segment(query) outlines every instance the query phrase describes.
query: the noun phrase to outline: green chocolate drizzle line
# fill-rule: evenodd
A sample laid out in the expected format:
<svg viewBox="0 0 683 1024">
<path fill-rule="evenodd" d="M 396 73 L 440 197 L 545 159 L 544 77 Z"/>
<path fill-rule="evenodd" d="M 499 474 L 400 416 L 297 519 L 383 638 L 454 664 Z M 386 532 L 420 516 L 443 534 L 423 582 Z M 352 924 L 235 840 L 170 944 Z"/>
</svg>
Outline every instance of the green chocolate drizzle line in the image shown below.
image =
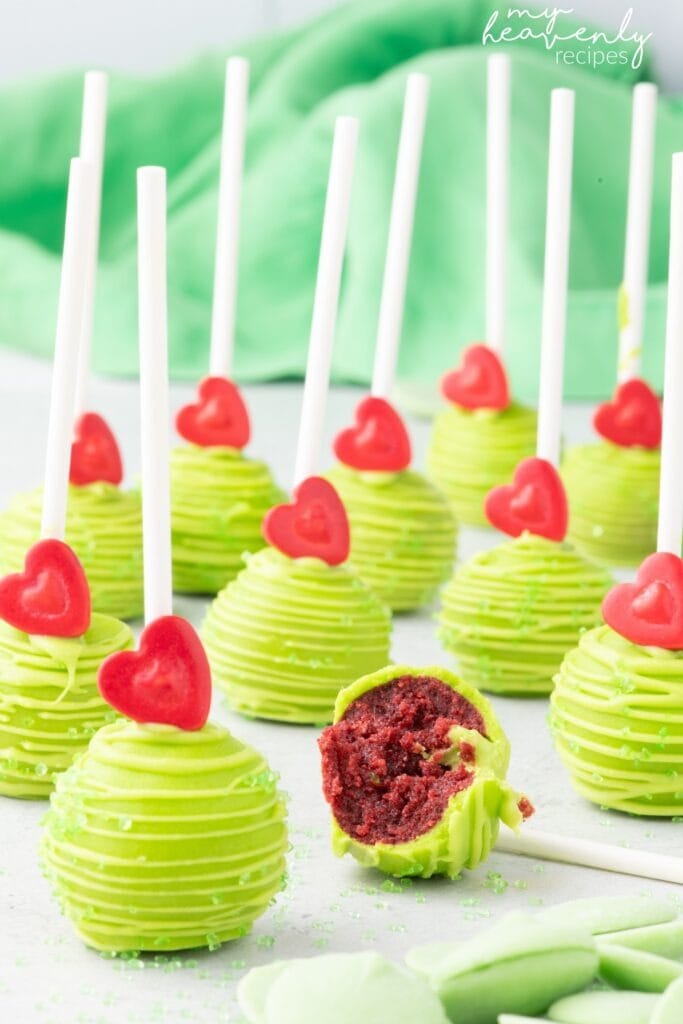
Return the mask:
<svg viewBox="0 0 683 1024">
<path fill-rule="evenodd" d="M 570 448 L 564 458 L 561 471 L 568 493 L 570 512 L 569 537 L 580 551 L 595 561 L 614 566 L 636 566 L 656 548 L 660 463 L 660 452 L 637 447 L 625 448 L 604 441 Z"/>
<path fill-rule="evenodd" d="M 551 703 L 551 725 L 556 745 L 578 792 L 597 804 L 622 811 L 653 816 L 674 816 L 683 814 L 683 652 L 637 646 L 603 625 L 584 634 L 577 646 L 567 654 L 556 678 Z"/>
<path fill-rule="evenodd" d="M 309 724 L 321 724 L 331 721 L 335 699 L 340 689 L 368 671 L 374 671 L 388 662 L 391 625 L 389 611 L 363 583 L 344 566 L 332 567 L 317 559 L 305 558 L 293 560 L 273 548 L 266 548 L 248 558 L 247 567 L 216 598 L 210 606 L 201 633 L 211 665 L 214 683 L 225 691 L 232 707 L 246 715 Z"/>
<path fill-rule="evenodd" d="M 0 620 L 0 795 L 37 799 L 48 796 L 53 787 L 55 776 L 70 766 L 75 756 L 84 750 L 95 731 L 114 717 L 114 712 L 100 697 L 97 685 L 97 671 L 102 661 L 110 654 L 133 646 L 133 635 L 126 625 L 114 619 L 95 614 L 85 635 L 79 639 L 31 636 L 17 630 Z"/>
<path fill-rule="evenodd" d="M 427 456 L 427 474 L 447 496 L 451 502 L 457 521 L 473 525 L 489 525 L 484 513 L 484 500 L 491 489 L 510 480 L 519 461 L 535 453 L 536 439 L 536 412 L 514 403 L 501 413 L 491 410 L 469 411 L 451 404 L 436 416 Z"/>
<path fill-rule="evenodd" d="M 172 507 L 172 528 L 174 588 L 180 592 L 214 594 L 237 575 L 243 566 L 243 553 L 259 550 L 263 545 L 261 526 L 264 515 L 273 506 L 286 498 L 274 482 L 266 465 L 262 462 L 248 459 L 238 450 L 224 447 L 202 447 L 186 445 L 172 450 L 170 464 Z"/>
<path fill-rule="evenodd" d="M 146 725 L 120 720 L 99 731 L 86 751 L 58 781 L 45 822 L 41 853 L 44 870 L 63 909 L 86 944 L 105 951 L 155 950 L 159 952 L 217 944 L 244 935 L 282 886 L 287 842 L 284 801 L 277 789 L 277 780 L 260 754 L 237 740 L 226 729 L 210 723 L 200 730 L 188 733 L 170 726 Z"/>
<path fill-rule="evenodd" d="M 350 565 L 367 585 L 393 610 L 410 610 L 420 607 L 433 599 L 438 589 L 450 576 L 455 555 L 456 527 L 448 501 L 422 474 L 409 470 L 398 473 L 363 473 L 340 464 L 327 474 L 342 498 L 350 521 L 351 535 Z"/>
<path fill-rule="evenodd" d="M 443 592 L 439 635 L 446 649 L 455 654 L 463 677 L 476 686 L 489 691 L 525 695 L 547 694 L 564 655 L 577 642 L 581 631 L 599 623 L 601 602 L 611 583 L 608 573 L 585 560 L 568 544 L 555 542 L 530 534 L 525 534 L 490 551 L 480 553 L 460 568 Z"/>
<path fill-rule="evenodd" d="M 122 619 L 132 619 L 141 616 L 143 608 L 142 569 L 142 524 L 140 494 L 136 491 L 125 491 L 106 483 L 97 483 L 81 487 L 69 485 L 66 540 L 74 549 L 82 563 L 90 585 L 94 611 Z M 0 575 L 22 569 L 27 550 L 39 539 L 42 508 L 42 488 L 28 493 L 17 495 L 0 517 Z"/>
</svg>

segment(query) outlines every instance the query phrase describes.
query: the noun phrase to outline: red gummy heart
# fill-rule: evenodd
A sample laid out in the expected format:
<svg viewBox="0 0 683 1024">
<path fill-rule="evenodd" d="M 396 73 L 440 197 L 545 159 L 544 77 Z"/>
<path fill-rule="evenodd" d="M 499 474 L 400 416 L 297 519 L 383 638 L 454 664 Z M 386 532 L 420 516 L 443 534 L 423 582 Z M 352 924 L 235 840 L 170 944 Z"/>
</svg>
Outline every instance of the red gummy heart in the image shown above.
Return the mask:
<svg viewBox="0 0 683 1024">
<path fill-rule="evenodd" d="M 138 650 L 119 652 L 108 657 L 99 667 L 98 684 L 103 698 L 118 711 L 137 722 L 172 725 L 188 731 L 200 730 L 207 721 L 211 699 L 211 672 L 203 646 L 194 628 L 182 617 L 167 615 L 154 620 L 141 632 Z"/>
<path fill-rule="evenodd" d="M 349 525 L 346 511 L 334 487 L 326 480 L 320 477 L 313 476 L 306 479 L 294 490 L 292 503 L 276 506 L 267 513 L 263 522 L 263 534 L 269 543 L 291 558 L 306 557 L 316 557 L 331 565 L 338 565 L 348 558 L 350 543 Z"/>
<path fill-rule="evenodd" d="M 483 344 L 475 344 L 464 350 L 459 368 L 444 375 L 441 382 L 442 393 L 447 400 L 467 409 L 473 410 L 484 408 L 502 410 L 508 407 L 510 403 L 509 385 L 504 367 L 498 355 L 490 348 Z"/>
<path fill-rule="evenodd" d="M 71 548 L 61 540 L 47 539 L 34 544 L 27 553 L 23 572 L 7 576 L 0 581 L 0 617 L 12 626 L 29 634 L 65 637 L 77 637 L 83 635 L 89 627 L 91 615 L 91 599 L 88 583 L 81 563 Z"/>
<path fill-rule="evenodd" d="M 189 404 L 181 408 L 176 415 L 176 427 L 178 432 L 184 439 L 203 447 L 221 446 L 242 449 L 248 444 L 250 437 L 250 422 L 246 406 L 238 387 L 231 381 L 222 377 L 206 377 L 198 385 L 198 401 L 194 404 Z"/>
<path fill-rule="evenodd" d="M 677 650 L 683 650 L 683 560 L 674 554 L 662 552 L 649 556 L 641 565 L 634 582 L 616 585 L 605 597 L 602 607 L 604 621 L 618 633 L 635 644 Z"/>
<path fill-rule="evenodd" d="M 640 446 L 651 450 L 661 445 L 662 425 L 661 405 L 658 397 L 645 381 L 635 378 L 618 386 L 612 401 L 603 403 L 596 409 L 593 421 L 596 431 L 604 438 L 622 447 Z"/>
<path fill-rule="evenodd" d="M 355 413 L 355 425 L 338 433 L 333 448 L 338 459 L 346 465 L 361 470 L 397 472 L 408 467 L 411 460 L 411 443 L 404 422 L 396 410 L 384 399 L 370 396 L 360 402 Z"/>
<path fill-rule="evenodd" d="M 562 541 L 566 535 L 568 523 L 568 507 L 565 489 L 559 475 L 553 465 L 547 461 L 536 457 L 530 457 L 519 463 L 511 484 L 497 487 L 490 491 L 485 502 L 485 512 L 491 524 L 512 537 L 517 537 L 525 531 L 557 541 Z"/>
<path fill-rule="evenodd" d="M 75 423 L 74 438 L 71 449 L 71 458 L 69 479 L 71 483 L 80 486 L 103 481 L 118 486 L 123 478 L 123 468 L 120 450 L 114 435 L 104 418 L 98 414 L 89 412 L 81 415 Z"/>
</svg>

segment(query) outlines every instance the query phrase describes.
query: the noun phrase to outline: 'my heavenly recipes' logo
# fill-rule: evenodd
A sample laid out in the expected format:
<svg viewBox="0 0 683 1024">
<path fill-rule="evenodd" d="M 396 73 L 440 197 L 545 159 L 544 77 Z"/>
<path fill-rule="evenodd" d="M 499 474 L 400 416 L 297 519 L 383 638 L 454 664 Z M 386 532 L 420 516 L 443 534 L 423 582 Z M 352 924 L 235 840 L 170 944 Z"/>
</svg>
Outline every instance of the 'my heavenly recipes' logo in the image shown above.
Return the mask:
<svg viewBox="0 0 683 1024">
<path fill-rule="evenodd" d="M 645 46 L 653 33 L 644 34 L 632 29 L 633 7 L 627 10 L 618 29 L 613 31 L 599 30 L 566 22 L 566 17 L 574 13 L 572 8 L 547 7 L 541 10 L 509 7 L 506 12 L 502 9 L 492 11 L 482 36 L 483 45 L 530 40 L 542 40 L 547 51 L 553 52 L 557 63 L 597 66 L 604 64 L 630 64 L 635 70 L 641 66 L 644 56 Z"/>
</svg>

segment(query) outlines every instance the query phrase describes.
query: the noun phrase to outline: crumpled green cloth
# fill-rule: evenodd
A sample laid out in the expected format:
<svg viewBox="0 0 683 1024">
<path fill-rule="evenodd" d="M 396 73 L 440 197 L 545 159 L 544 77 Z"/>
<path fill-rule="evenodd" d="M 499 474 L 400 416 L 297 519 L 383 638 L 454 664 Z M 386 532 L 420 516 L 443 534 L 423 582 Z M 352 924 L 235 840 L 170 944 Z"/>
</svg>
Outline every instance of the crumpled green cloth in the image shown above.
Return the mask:
<svg viewBox="0 0 683 1024">
<path fill-rule="evenodd" d="M 485 61 L 492 48 L 480 42 L 492 9 L 490 0 L 364 0 L 340 7 L 302 28 L 245 44 L 239 51 L 251 59 L 251 93 L 242 218 L 236 378 L 250 381 L 303 374 L 334 118 L 339 113 L 358 114 L 361 128 L 334 362 L 335 379 L 366 382 L 371 370 L 395 159 L 406 73 L 420 69 L 432 80 L 400 360 L 400 378 L 428 383 L 456 361 L 460 347 L 483 336 Z M 564 85 L 576 90 L 575 173 L 566 392 L 573 397 L 597 397 L 613 389 L 616 356 L 617 293 L 622 267 L 632 85 L 649 67 L 605 63 L 598 71 L 563 64 L 538 40 L 513 44 L 513 86 L 508 360 L 517 394 L 533 397 L 537 389 L 545 203 L 549 89 Z M 112 75 L 93 365 L 100 372 L 131 375 L 137 372 L 135 168 L 153 162 L 168 167 L 170 364 L 175 376 L 195 378 L 207 368 L 225 53 L 207 55 L 183 68 L 153 80 Z M 82 78 L 70 74 L 0 91 L 0 343 L 47 356 L 52 354 L 68 160 L 78 147 Z M 644 371 L 653 382 L 661 383 L 666 288 L 670 154 L 683 146 L 683 108 L 679 100 L 660 100 Z"/>
</svg>

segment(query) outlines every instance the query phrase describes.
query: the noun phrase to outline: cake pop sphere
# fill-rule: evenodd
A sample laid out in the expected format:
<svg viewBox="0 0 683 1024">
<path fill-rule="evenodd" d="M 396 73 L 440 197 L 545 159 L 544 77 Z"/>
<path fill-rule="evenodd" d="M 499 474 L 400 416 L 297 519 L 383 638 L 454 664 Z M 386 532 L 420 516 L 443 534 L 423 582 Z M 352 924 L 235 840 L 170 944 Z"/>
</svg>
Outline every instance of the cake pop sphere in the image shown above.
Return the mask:
<svg viewBox="0 0 683 1024">
<path fill-rule="evenodd" d="M 533 810 L 529 802 L 510 789 L 505 781 L 510 747 L 489 703 L 476 690 L 444 669 L 391 666 L 352 683 L 337 696 L 334 724 L 325 730 L 319 742 L 322 758 L 323 790 L 333 814 L 333 848 L 338 855 L 349 852 L 361 863 L 395 875 L 455 875 L 464 867 L 472 868 L 487 857 L 497 836 L 499 819 L 516 828 Z"/>
</svg>

